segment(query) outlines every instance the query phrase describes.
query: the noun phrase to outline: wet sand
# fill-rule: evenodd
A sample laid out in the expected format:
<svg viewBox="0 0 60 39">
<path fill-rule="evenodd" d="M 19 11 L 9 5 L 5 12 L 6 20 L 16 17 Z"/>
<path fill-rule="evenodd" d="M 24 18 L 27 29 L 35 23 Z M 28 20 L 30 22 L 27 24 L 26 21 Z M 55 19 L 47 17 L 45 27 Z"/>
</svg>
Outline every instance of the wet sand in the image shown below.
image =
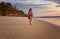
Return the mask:
<svg viewBox="0 0 60 39">
<path fill-rule="evenodd" d="M 56 25 L 50 24 L 52 23 L 45 22 L 41 20 L 36 20 L 38 19 L 33 18 L 32 25 L 29 25 L 28 20 L 26 17 L 0 17 L 0 39 L 60 39 L 60 27 Z"/>
</svg>

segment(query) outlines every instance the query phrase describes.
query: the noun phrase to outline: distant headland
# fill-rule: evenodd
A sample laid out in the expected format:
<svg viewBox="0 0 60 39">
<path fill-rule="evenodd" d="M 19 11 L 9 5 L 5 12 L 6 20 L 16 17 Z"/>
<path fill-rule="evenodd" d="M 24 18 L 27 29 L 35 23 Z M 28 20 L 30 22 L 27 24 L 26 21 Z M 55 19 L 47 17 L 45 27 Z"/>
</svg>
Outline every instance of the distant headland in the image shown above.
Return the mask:
<svg viewBox="0 0 60 39">
<path fill-rule="evenodd" d="M 37 18 L 60 18 L 60 16 L 42 16 L 40 17 L 34 17 Z"/>
</svg>

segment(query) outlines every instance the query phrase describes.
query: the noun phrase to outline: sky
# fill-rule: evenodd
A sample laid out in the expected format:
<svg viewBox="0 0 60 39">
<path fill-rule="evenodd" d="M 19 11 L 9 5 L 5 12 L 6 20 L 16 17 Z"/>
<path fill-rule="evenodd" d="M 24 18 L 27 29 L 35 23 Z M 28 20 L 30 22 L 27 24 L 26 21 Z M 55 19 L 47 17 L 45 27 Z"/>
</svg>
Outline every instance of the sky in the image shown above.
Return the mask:
<svg viewBox="0 0 60 39">
<path fill-rule="evenodd" d="M 60 0 L 0 0 L 0 3 L 1 1 L 10 2 L 10 3 L 15 4 L 15 3 L 20 3 L 26 5 L 24 7 L 25 7 L 25 9 L 23 9 L 25 13 L 26 12 L 27 14 L 28 10 L 31 7 L 33 8 L 33 13 L 34 13 L 34 16 L 60 16 Z M 33 4 L 32 6 L 31 4 Z M 26 6 L 27 4 L 28 6 Z M 18 7 L 17 7 L 18 8 Z M 20 8 L 21 8 L 21 7 Z M 26 9 L 26 10 L 25 9 Z"/>
</svg>

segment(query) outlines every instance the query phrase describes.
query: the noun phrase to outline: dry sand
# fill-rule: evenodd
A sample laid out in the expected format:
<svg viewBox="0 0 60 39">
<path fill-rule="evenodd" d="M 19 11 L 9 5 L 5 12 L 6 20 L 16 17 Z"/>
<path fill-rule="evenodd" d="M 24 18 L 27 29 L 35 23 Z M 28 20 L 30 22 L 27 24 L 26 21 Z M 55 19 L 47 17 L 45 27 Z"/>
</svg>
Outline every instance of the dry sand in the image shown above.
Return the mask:
<svg viewBox="0 0 60 39">
<path fill-rule="evenodd" d="M 43 22 L 45 21 L 38 20 L 34 18 L 33 19 L 31 27 L 28 22 L 28 19 L 25 17 L 0 17 L 0 39 L 60 39 L 60 27 L 56 25 L 50 24 L 52 23 Z"/>
</svg>

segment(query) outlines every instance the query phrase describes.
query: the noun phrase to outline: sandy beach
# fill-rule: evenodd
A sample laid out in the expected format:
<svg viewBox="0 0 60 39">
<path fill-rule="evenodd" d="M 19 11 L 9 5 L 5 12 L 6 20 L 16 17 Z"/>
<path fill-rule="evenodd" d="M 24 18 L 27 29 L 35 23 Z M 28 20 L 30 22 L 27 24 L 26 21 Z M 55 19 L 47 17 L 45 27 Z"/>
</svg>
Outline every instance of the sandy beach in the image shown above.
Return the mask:
<svg viewBox="0 0 60 39">
<path fill-rule="evenodd" d="M 27 17 L 3 17 L 5 16 L 2 17 L 1 15 L 0 20 L 0 39 L 60 39 L 60 27 L 56 25 L 46 22 L 42 21 L 43 20 L 38 20 L 34 18 L 33 17 L 32 25 L 29 25 L 29 23 Z"/>
</svg>

